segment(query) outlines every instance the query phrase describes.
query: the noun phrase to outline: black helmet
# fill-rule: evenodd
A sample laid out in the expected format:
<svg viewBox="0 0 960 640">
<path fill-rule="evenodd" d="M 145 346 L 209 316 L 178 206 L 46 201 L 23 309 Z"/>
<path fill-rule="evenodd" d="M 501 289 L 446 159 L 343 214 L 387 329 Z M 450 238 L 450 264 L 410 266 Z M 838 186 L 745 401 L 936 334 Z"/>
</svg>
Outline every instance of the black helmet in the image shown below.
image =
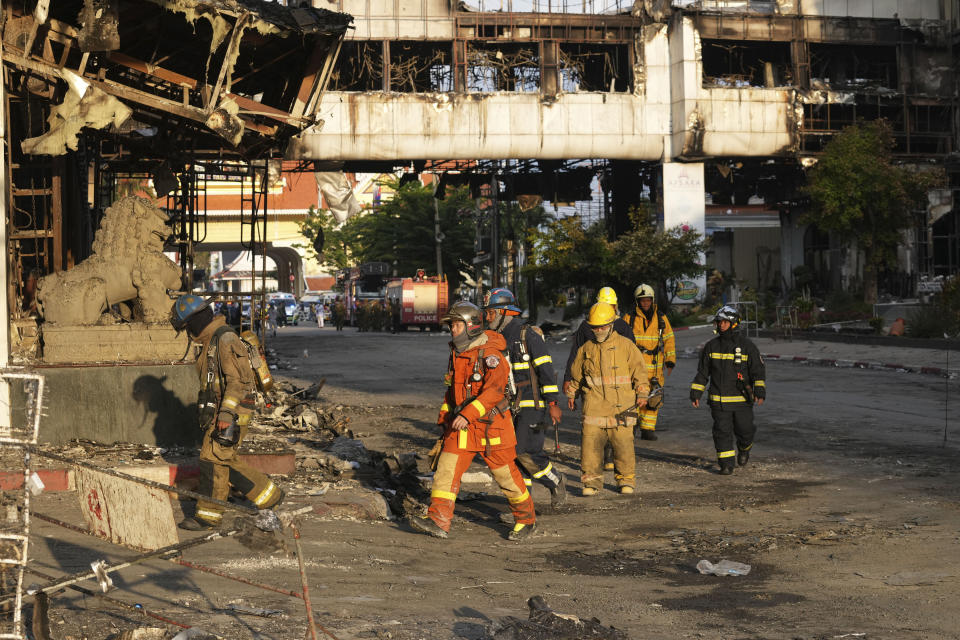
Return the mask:
<svg viewBox="0 0 960 640">
<path fill-rule="evenodd" d="M 737 327 L 740 321 L 740 315 L 736 308 L 730 305 L 723 305 L 717 312 L 714 319 L 714 323 L 723 320 L 729 321 L 732 329 Z"/>
<path fill-rule="evenodd" d="M 442 319 L 442 323 L 449 325 L 456 321 L 461 321 L 465 323 L 466 335 L 472 339 L 478 337 L 483 331 L 483 314 L 480 308 L 468 301 L 458 301 L 452 305 Z"/>
</svg>

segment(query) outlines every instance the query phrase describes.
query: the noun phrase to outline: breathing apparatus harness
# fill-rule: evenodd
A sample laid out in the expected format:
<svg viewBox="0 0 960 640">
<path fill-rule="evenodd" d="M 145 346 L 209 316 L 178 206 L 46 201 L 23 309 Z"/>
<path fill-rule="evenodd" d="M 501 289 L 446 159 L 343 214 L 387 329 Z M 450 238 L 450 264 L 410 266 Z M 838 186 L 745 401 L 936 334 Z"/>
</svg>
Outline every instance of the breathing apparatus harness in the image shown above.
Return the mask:
<svg viewBox="0 0 960 640">
<path fill-rule="evenodd" d="M 747 382 L 745 365 L 743 359 L 741 346 L 737 340 L 734 353 L 734 363 L 737 379 L 736 385 L 738 390 L 747 401 L 751 405 L 755 404 L 756 398 L 751 384 Z"/>
<path fill-rule="evenodd" d="M 489 456 L 489 428 L 497 414 L 503 414 L 511 408 L 510 399 L 516 390 L 508 355 L 501 359 L 508 369 L 508 380 L 507 387 L 504 391 L 504 398 L 483 417 L 477 419 L 484 424 L 484 454 Z M 477 398 L 479 394 L 472 394 L 472 384 L 482 382 L 487 369 L 486 360 L 484 354 L 485 350 L 480 348 L 477 357 L 474 361 L 472 373 L 464 382 L 465 399 L 451 410 L 451 415 L 457 415 Z M 444 378 L 446 386 L 452 386 L 454 381 L 453 360 L 452 352 L 448 362 L 448 370 Z"/>
<path fill-rule="evenodd" d="M 663 334 L 665 330 L 665 321 L 663 312 L 657 307 L 656 312 L 658 323 L 657 346 L 653 349 L 648 349 L 638 344 L 637 347 L 641 352 L 652 357 L 654 365 L 654 370 L 656 372 L 657 356 L 663 354 L 664 350 L 664 341 Z M 662 385 L 656 375 L 648 380 L 651 391 L 647 406 L 651 409 L 656 409 L 663 401 Z M 637 316 L 633 314 L 627 314 L 624 319 L 632 327 L 634 321 Z M 658 394 L 657 390 L 661 390 Z"/>
</svg>

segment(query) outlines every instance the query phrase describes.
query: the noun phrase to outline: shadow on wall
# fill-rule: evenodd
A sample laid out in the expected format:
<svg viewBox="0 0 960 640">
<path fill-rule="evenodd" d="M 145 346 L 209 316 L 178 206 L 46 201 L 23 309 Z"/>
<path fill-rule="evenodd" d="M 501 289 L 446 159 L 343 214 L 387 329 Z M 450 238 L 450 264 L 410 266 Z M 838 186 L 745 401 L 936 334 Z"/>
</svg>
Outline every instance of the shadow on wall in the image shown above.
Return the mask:
<svg viewBox="0 0 960 640">
<path fill-rule="evenodd" d="M 167 385 L 167 376 L 142 375 L 134 382 L 132 397 L 143 410 L 143 417 L 138 427 L 143 428 L 152 420 L 152 429 L 157 445 L 167 445 L 195 446 L 199 443 L 201 434 L 198 422 L 196 403 L 185 405 Z"/>
</svg>

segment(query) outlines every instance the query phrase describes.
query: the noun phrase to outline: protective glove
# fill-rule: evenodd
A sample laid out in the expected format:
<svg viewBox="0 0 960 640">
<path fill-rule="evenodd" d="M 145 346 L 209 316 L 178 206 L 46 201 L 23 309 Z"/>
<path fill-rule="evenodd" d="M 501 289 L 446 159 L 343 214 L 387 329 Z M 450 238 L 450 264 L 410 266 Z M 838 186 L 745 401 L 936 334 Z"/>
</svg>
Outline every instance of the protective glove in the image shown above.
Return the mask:
<svg viewBox="0 0 960 640">
<path fill-rule="evenodd" d="M 213 439 L 223 446 L 232 447 L 238 443 L 240 435 L 240 430 L 236 422 L 236 415 L 222 410 L 218 415 L 217 420 L 217 429 L 213 434 Z"/>
</svg>

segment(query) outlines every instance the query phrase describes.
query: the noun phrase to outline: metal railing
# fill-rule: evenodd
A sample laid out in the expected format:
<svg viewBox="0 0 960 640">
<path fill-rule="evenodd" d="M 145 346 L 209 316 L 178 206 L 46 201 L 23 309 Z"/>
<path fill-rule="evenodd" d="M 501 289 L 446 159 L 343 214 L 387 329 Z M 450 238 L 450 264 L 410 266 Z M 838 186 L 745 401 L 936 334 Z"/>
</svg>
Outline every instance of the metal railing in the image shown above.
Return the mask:
<svg viewBox="0 0 960 640">
<path fill-rule="evenodd" d="M 6 514 L 0 514 L 0 563 L 5 579 L 0 581 L 0 640 L 27 640 L 22 611 L 24 596 L 36 598 L 34 621 L 46 617 L 48 599 L 66 587 L 101 599 L 183 629 L 193 626 L 105 595 L 114 586 L 108 574 L 157 558 L 301 600 L 305 608 L 308 639 L 319 640 L 319 632 L 336 640 L 336 636 L 316 620 L 311 602 L 301 543 L 300 517 L 313 508 L 262 511 L 245 505 L 218 500 L 203 494 L 153 481 L 45 451 L 36 445 L 42 411 L 44 387 L 44 376 L 0 370 L 0 404 L 6 404 L 8 421 L 0 420 L 0 445 L 23 453 L 23 478 L 20 488 L 4 491 L 5 497 L 15 499 L 5 504 Z M 39 456 L 188 498 L 201 499 L 242 515 L 228 524 L 205 535 L 129 557 L 123 561 L 110 564 L 100 560 L 91 564 L 92 569 L 65 576 L 53 576 L 28 565 L 29 526 L 31 517 L 75 532 L 105 540 L 87 526 L 78 526 L 50 516 L 30 511 L 30 494 L 43 488 L 32 468 L 32 456 Z M 299 592 L 259 582 L 184 560 L 181 551 L 225 538 L 235 538 L 242 544 L 255 544 L 260 551 L 271 546 L 287 549 L 282 533 L 287 529 L 292 532 L 301 583 Z M 47 580 L 46 584 L 25 588 L 23 579 L 25 571 Z M 83 581 L 99 582 L 99 589 L 80 586 Z M 244 542 L 252 533 L 258 539 Z"/>
<path fill-rule="evenodd" d="M 0 581 L 0 599 L 9 602 L 9 606 L 0 612 L 0 640 L 22 640 L 26 638 L 23 622 L 22 609 L 24 592 L 23 579 L 28 557 L 31 493 L 43 489 L 38 477 L 33 473 L 31 455 L 28 448 L 36 444 L 42 411 L 44 390 L 44 378 L 38 375 L 7 371 L 0 373 L 0 396 L 4 405 L 2 415 L 7 419 L 0 426 L 0 447 L 18 447 L 22 453 L 23 465 L 22 483 L 19 488 L 3 491 L 9 500 L 0 528 L 0 564 L 3 568 L 4 580 Z"/>
</svg>

